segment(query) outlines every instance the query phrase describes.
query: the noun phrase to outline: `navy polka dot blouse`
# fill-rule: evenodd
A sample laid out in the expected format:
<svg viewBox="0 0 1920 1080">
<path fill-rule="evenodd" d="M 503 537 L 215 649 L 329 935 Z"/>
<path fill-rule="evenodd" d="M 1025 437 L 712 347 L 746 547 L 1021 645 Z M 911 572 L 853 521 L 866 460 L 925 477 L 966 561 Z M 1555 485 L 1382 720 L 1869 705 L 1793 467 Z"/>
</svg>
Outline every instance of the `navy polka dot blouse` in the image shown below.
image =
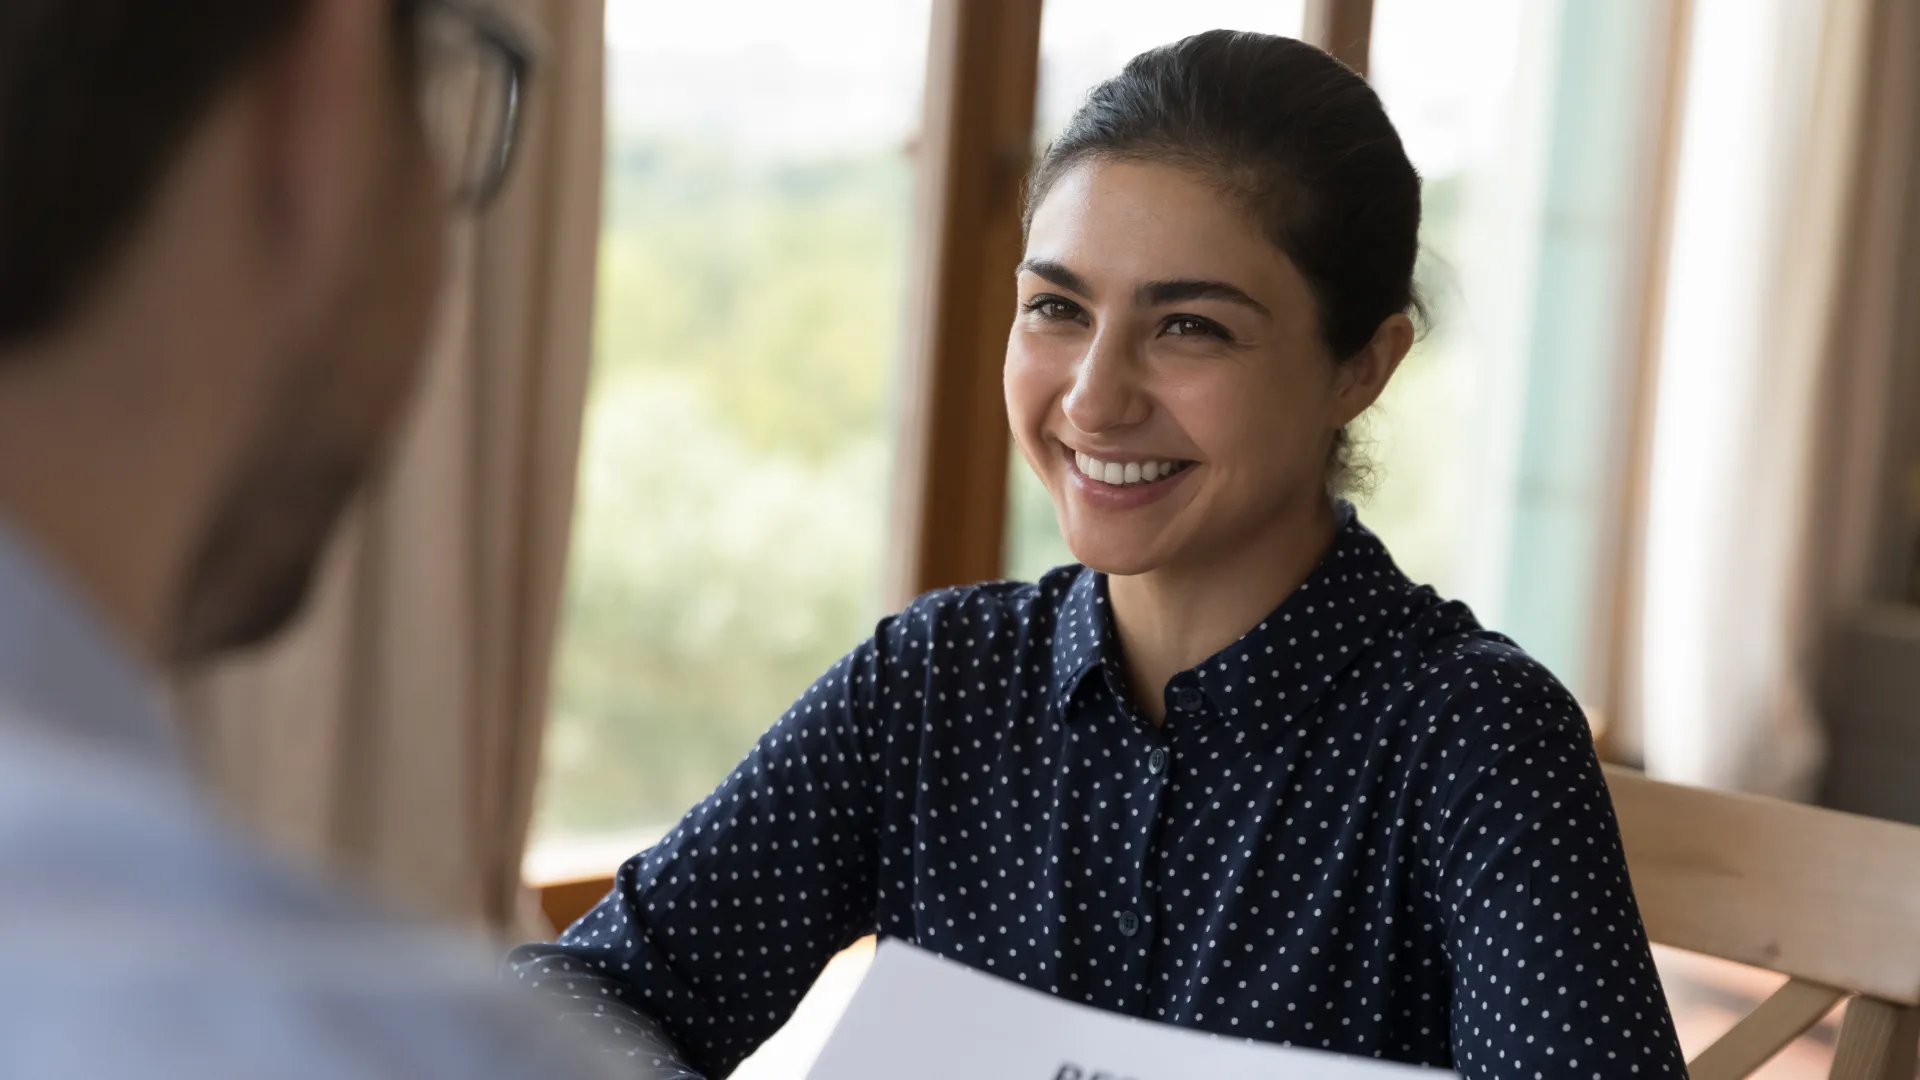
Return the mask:
<svg viewBox="0 0 1920 1080">
<path fill-rule="evenodd" d="M 827 960 L 854 940 L 877 931 L 1076 1002 L 1210 1032 L 1450 1068 L 1470 1077 L 1685 1077 L 1684 1065 L 1630 889 L 1612 810 L 1582 716 L 1565 688 L 1507 639 L 1480 629 L 1467 609 L 1410 583 L 1348 508 L 1333 548 L 1305 585 L 1235 644 L 1168 683 L 1164 727 L 1146 724 L 1130 703 L 1101 574 L 1069 566 L 1033 584 L 996 584 L 931 593 L 892 619 L 814 685 L 722 785 L 658 845 L 626 862 L 609 897 L 553 944 L 516 949 L 511 970 L 640 1058 L 674 1072 L 668 1041 L 630 1042 L 650 1017 L 692 1070 L 724 1076 L 786 1020 Z"/>
</svg>

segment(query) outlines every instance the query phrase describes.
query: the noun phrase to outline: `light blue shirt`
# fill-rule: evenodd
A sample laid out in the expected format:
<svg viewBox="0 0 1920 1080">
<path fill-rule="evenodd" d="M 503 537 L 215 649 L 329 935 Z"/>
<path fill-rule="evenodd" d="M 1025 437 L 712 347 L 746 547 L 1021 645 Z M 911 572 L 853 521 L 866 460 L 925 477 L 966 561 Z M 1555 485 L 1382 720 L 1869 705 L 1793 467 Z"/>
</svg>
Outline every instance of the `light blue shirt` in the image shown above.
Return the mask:
<svg viewBox="0 0 1920 1080">
<path fill-rule="evenodd" d="M 71 588 L 0 525 L 0 1076 L 10 1080 L 422 1078 L 501 1080 L 603 1075 L 573 1063 L 557 1032 L 496 982 L 490 960 L 476 946 L 389 922 L 269 855 L 224 821 L 192 780 L 156 687 Z"/>
</svg>

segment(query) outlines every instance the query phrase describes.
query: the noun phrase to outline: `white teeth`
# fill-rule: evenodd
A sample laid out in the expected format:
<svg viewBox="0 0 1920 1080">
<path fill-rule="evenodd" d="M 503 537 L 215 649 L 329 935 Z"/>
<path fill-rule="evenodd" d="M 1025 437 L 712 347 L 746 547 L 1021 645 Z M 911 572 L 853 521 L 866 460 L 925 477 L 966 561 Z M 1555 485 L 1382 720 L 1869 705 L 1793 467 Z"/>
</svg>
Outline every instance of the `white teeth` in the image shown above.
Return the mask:
<svg viewBox="0 0 1920 1080">
<path fill-rule="evenodd" d="M 1153 481 L 1173 475 L 1184 467 L 1184 463 L 1174 461 L 1122 463 L 1104 462 L 1081 452 L 1075 452 L 1075 463 L 1080 472 L 1087 477 L 1110 485 L 1121 486 Z"/>
</svg>

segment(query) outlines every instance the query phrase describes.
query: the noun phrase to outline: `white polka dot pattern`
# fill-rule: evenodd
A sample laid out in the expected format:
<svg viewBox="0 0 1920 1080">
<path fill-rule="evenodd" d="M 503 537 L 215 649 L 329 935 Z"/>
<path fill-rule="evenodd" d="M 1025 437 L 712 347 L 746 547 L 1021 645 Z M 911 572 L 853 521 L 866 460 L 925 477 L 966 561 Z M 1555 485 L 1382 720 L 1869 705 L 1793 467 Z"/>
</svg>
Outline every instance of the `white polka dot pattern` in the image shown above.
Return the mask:
<svg viewBox="0 0 1920 1080">
<path fill-rule="evenodd" d="M 925 596 L 816 682 L 723 785 L 659 844 L 623 866 L 612 894 L 553 945 L 522 946 L 510 962 L 522 981 L 613 1016 L 631 1009 L 662 1022 L 700 1072 L 723 1076 L 782 1024 L 835 951 L 876 930 L 1073 1001 L 1212 1032 L 1456 1069 L 1469 1078 L 1684 1076 L 1684 1067 L 1628 884 L 1613 814 L 1581 714 L 1564 688 L 1508 640 L 1480 629 L 1466 609 L 1410 584 L 1351 511 L 1333 548 L 1306 584 L 1239 642 L 1169 682 L 1165 727 L 1144 724 L 1128 701 L 1100 574 L 1072 566 L 1030 585 L 994 584 Z"/>
</svg>

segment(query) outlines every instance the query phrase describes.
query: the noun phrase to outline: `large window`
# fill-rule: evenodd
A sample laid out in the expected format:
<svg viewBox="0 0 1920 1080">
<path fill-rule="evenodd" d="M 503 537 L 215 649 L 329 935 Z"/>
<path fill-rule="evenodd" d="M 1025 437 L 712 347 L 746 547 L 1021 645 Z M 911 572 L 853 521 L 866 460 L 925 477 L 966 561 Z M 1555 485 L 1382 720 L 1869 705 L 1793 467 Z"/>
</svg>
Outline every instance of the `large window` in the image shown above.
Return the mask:
<svg viewBox="0 0 1920 1080">
<path fill-rule="evenodd" d="M 901 347 L 912 192 L 910 149 L 921 96 L 930 0 L 848 0 L 801 6 L 766 0 L 707 5 L 610 0 L 609 145 L 596 368 L 535 848 L 603 835 L 631 845 L 699 799 L 806 684 L 865 634 L 880 611 L 890 483 L 893 372 Z M 1427 183 L 1421 280 L 1435 323 L 1361 433 L 1377 472 L 1361 508 L 1414 577 L 1470 602 L 1488 624 L 1511 633 L 1592 702 L 1602 696 L 1622 408 L 1640 298 L 1631 285 L 1647 233 L 1642 221 L 1655 87 L 1654 4 L 1587 0 L 1376 0 L 1370 73 Z M 1214 26 L 1299 34 L 1302 0 L 1202 0 L 1182 5 L 1051 0 L 1045 5 L 1035 135 L 1043 146 L 1094 86 L 1144 49 Z M 1027 578 L 1068 560 L 1046 493 L 1015 454 L 1009 480 L 1006 572 Z"/>
<path fill-rule="evenodd" d="M 595 370 L 585 429 L 580 493 L 534 844 L 537 859 L 585 838 L 612 837 L 606 852 L 632 846 L 671 822 L 708 791 L 813 679 L 869 631 L 880 609 L 891 447 L 891 375 L 900 349 L 912 188 L 909 146 L 918 115 L 929 10 L 927 0 L 734 0 L 720 5 L 611 0 L 608 11 L 608 147 Z"/>
</svg>

